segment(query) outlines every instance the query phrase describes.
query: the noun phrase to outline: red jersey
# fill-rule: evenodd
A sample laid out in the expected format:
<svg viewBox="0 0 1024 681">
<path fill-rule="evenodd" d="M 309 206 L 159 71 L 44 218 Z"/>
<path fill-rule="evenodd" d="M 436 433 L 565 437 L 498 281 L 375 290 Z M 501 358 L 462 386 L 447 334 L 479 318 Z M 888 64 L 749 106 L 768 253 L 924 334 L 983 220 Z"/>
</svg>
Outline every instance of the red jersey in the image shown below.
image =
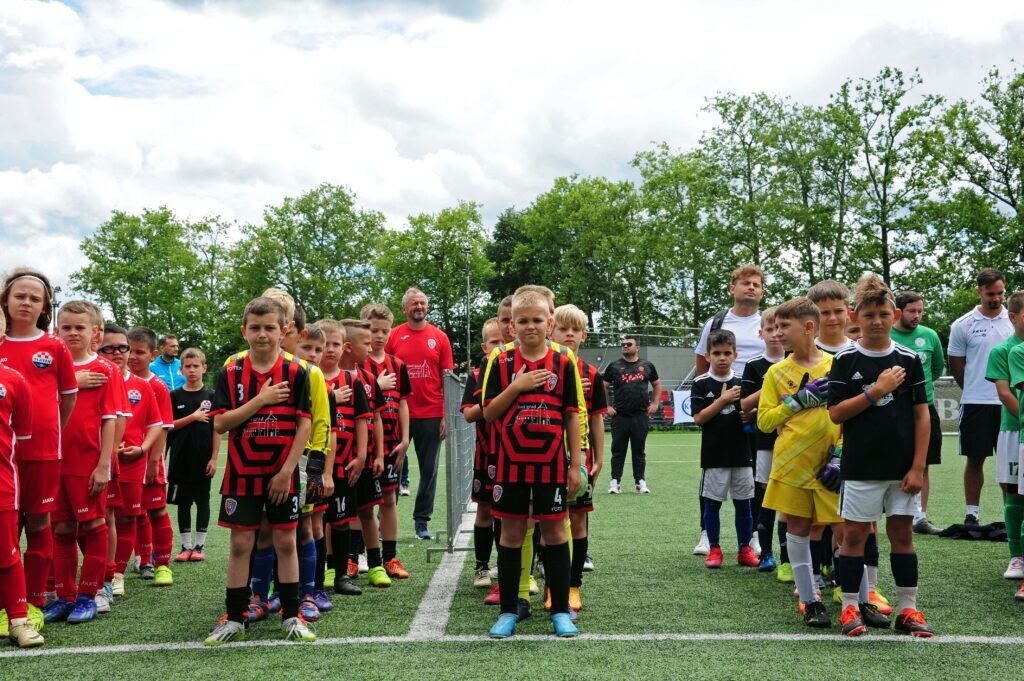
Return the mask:
<svg viewBox="0 0 1024 681">
<path fill-rule="evenodd" d="M 346 479 L 345 467 L 352 461 L 355 454 L 355 425 L 358 420 L 368 420 L 368 432 L 372 430 L 373 415 L 366 397 L 366 392 L 360 381 L 352 372 L 340 371 L 336 377 L 325 379 L 328 391 L 332 391 L 347 387 L 352 388 L 352 396 L 348 401 L 335 404 L 335 414 L 332 420 L 332 428 L 336 434 L 336 450 L 333 477 L 338 480 Z"/>
<path fill-rule="evenodd" d="M 451 345 L 447 335 L 429 322 L 422 330 L 413 330 L 404 322 L 392 330 L 385 348 L 385 353 L 394 355 L 406 363 L 411 384 L 412 392 L 408 401 L 410 419 L 444 418 L 444 406 L 443 389 L 444 371 L 454 368 Z"/>
<path fill-rule="evenodd" d="M 496 465 L 496 458 L 494 436 L 494 428 L 484 420 L 476 421 L 474 470 L 486 471 L 492 466 Z M 469 408 L 482 405 L 482 401 L 484 366 L 475 369 L 468 375 L 460 408 L 462 412 Z M 483 363 L 487 361 L 485 356 Z M 492 473 L 491 478 L 495 477 Z"/>
<path fill-rule="evenodd" d="M 564 352 L 557 352 L 549 346 L 544 357 L 532 362 L 524 359 L 517 344 L 513 349 L 502 351 L 494 357 L 484 390 L 484 405 L 488 404 L 505 390 L 515 379 L 515 375 L 524 367 L 529 371 L 546 369 L 554 375 L 542 386 L 532 391 L 520 393 L 506 411 L 494 422 L 497 433 L 498 451 L 497 483 L 565 483 L 567 466 L 564 425 L 569 418 L 575 419 L 578 411 L 577 384 L 577 368 Z"/>
<path fill-rule="evenodd" d="M 412 392 L 407 366 L 402 360 L 392 355 L 385 354 L 384 360 L 378 364 L 372 357 L 368 357 L 363 369 L 373 377 L 375 386 L 384 399 L 384 408 L 380 412 L 384 426 L 385 444 L 385 454 L 391 451 L 401 440 L 401 431 L 399 419 L 399 404 L 401 399 L 407 399 Z M 385 371 L 397 378 L 395 388 L 387 391 L 381 390 L 375 380 Z"/>
<path fill-rule="evenodd" d="M 163 424 L 152 388 L 148 382 L 130 373 L 124 373 L 124 382 L 128 401 L 131 407 L 131 415 L 126 426 L 123 441 L 123 447 L 141 446 L 149 428 L 162 426 Z M 120 459 L 120 480 L 127 482 L 142 484 L 145 479 L 147 453 L 132 460 Z"/>
<path fill-rule="evenodd" d="M 18 448 L 17 460 L 59 460 L 61 456 L 60 417 L 60 396 L 76 393 L 78 389 L 72 357 L 63 341 L 57 337 L 43 332 L 32 338 L 12 338 L 7 336 L 0 346 L 0 362 L 22 374 L 32 392 L 34 409 L 32 438 Z"/>
<path fill-rule="evenodd" d="M 311 400 L 309 374 L 298 360 L 282 353 L 277 356 L 275 363 L 265 374 L 253 369 L 247 352 L 244 356 L 230 358 L 217 376 L 212 410 L 208 413 L 213 416 L 234 410 L 255 398 L 266 382 L 287 382 L 290 390 L 288 399 L 281 403 L 263 407 L 245 422 L 228 432 L 228 459 L 222 487 L 222 494 L 233 496 L 264 496 L 270 478 L 280 471 L 287 458 L 295 438 L 296 429 L 301 418 L 311 419 Z"/>
<path fill-rule="evenodd" d="M 117 416 L 129 419 L 132 413 L 130 404 L 128 400 L 127 391 L 120 369 L 111 362 L 100 356 L 100 361 L 108 365 L 116 377 L 122 377 L 122 380 L 113 380 L 118 401 L 118 409 Z M 120 467 L 119 458 L 116 454 L 116 446 L 115 451 L 112 455 L 110 463 L 111 469 L 111 479 L 118 479 L 120 474 Z"/>
<path fill-rule="evenodd" d="M 174 416 L 172 402 L 170 396 L 170 391 L 166 384 L 156 374 L 150 373 L 149 377 L 145 379 L 149 384 L 153 391 L 161 418 L 163 429 L 169 432 L 173 429 Z M 164 454 L 159 458 L 157 477 L 154 484 L 167 484 L 165 460 L 166 454 L 166 448 Z"/>
<path fill-rule="evenodd" d="M 357 366 L 353 371 L 364 390 L 371 413 L 368 418 L 367 465 L 370 465 L 375 455 L 376 438 L 374 428 L 374 415 L 382 413 L 386 406 L 385 399 L 372 373 L 361 366 Z"/>
<path fill-rule="evenodd" d="M 79 391 L 74 410 L 61 434 L 63 457 L 60 475 L 83 477 L 90 477 L 99 463 L 101 452 L 101 432 L 103 421 L 116 419 L 121 406 L 117 386 L 118 372 L 111 364 L 94 355 L 80 362 L 74 362 L 75 370 L 103 374 L 108 380 L 98 387 Z"/>
<path fill-rule="evenodd" d="M 17 449 L 25 445 L 32 437 L 32 419 L 33 415 L 32 394 L 28 383 L 20 373 L 6 365 L 0 365 L 0 511 L 12 511 L 19 510 L 20 491 L 15 456 Z"/>
</svg>

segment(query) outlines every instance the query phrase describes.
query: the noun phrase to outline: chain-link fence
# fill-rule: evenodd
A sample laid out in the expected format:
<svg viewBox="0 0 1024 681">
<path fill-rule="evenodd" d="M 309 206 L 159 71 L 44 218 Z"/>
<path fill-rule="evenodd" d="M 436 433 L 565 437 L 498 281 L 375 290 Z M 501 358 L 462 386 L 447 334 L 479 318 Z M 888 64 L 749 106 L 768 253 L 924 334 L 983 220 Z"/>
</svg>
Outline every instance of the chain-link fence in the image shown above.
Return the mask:
<svg viewBox="0 0 1024 681">
<path fill-rule="evenodd" d="M 447 433 L 444 442 L 445 457 L 446 505 L 445 527 L 436 533 L 445 535 L 446 547 L 431 547 L 427 549 L 428 561 L 432 552 L 442 552 L 451 553 L 457 550 L 472 550 L 468 548 L 458 548 L 454 545 L 461 530 L 461 521 L 469 503 L 473 476 L 473 465 L 475 450 L 475 424 L 468 424 L 463 417 L 460 408 L 465 385 L 453 372 L 445 372 L 444 387 L 445 417 Z"/>
</svg>

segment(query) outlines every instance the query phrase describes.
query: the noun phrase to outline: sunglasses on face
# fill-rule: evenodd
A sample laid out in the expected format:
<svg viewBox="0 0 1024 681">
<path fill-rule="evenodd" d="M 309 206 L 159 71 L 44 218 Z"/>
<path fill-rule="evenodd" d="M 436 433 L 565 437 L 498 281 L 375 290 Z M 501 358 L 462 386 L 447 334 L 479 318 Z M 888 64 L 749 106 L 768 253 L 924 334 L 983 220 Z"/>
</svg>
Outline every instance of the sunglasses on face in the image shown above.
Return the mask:
<svg viewBox="0 0 1024 681">
<path fill-rule="evenodd" d="M 106 355 L 117 353 L 127 353 L 131 347 L 127 344 L 113 344 L 111 345 L 105 345 L 99 348 L 99 352 Z"/>
<path fill-rule="evenodd" d="M 623 342 L 622 347 L 634 347 L 634 344 L 632 343 L 624 343 Z"/>
</svg>

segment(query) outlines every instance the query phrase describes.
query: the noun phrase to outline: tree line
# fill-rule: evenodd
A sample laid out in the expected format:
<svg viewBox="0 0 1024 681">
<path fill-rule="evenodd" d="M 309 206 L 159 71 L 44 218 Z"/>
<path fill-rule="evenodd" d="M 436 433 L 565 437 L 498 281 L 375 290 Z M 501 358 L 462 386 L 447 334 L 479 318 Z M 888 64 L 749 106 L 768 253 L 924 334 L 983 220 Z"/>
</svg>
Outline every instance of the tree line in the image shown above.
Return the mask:
<svg viewBox="0 0 1024 681">
<path fill-rule="evenodd" d="M 1009 74 L 993 68 L 982 78 L 977 99 L 952 101 L 925 91 L 921 75 L 886 67 L 871 78 L 846 80 L 823 106 L 805 104 L 770 93 L 720 93 L 705 102 L 717 122 L 689 150 L 656 143 L 632 157 L 637 181 L 577 175 L 558 178 L 526 207 L 505 209 L 492 227 L 483 225 L 479 204 L 467 200 L 434 213 L 411 215 L 405 229 L 387 230 L 382 213 L 360 207 L 352 189 L 329 183 L 265 208 L 261 221 L 239 225 L 214 217 L 187 221 L 163 207 L 132 214 L 116 211 L 80 244 L 88 263 L 71 276 L 76 291 L 106 305 L 118 321 L 176 333 L 184 344 L 201 346 L 216 359 L 237 349 L 239 317 L 245 302 L 271 285 L 292 292 L 311 318 L 352 316 L 369 299 L 387 302 L 401 321 L 400 298 L 410 284 L 431 296 L 431 320 L 450 334 L 458 357 L 464 352 L 468 304 L 475 346 L 480 325 L 502 297 L 524 283 L 545 283 L 563 300 L 575 302 L 601 330 L 646 326 L 694 327 L 728 303 L 728 274 L 741 263 L 758 263 L 766 272 L 766 304 L 775 304 L 827 277 L 851 283 L 865 270 L 877 271 L 895 290 L 916 289 L 927 298 L 927 323 L 945 336 L 952 321 L 974 304 L 973 273 L 989 265 L 1004 270 L 1010 291 L 1024 286 L 1024 219 L 1018 206 L 1024 195 L 1024 73 L 1015 67 Z"/>
</svg>

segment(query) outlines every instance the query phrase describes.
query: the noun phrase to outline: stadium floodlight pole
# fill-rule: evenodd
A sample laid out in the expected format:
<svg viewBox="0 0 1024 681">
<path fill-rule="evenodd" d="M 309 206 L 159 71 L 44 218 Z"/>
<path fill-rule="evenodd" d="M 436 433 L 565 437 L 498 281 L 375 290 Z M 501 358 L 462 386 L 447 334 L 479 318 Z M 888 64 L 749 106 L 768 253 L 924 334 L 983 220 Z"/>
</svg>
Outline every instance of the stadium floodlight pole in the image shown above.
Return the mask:
<svg viewBox="0 0 1024 681">
<path fill-rule="evenodd" d="M 471 318 L 471 281 L 470 258 L 472 252 L 470 246 L 464 246 L 461 251 L 465 257 L 466 273 L 466 297 L 465 301 L 466 309 L 466 355 L 467 359 L 466 368 L 468 375 L 472 367 L 472 351 L 471 347 L 472 341 Z"/>
<path fill-rule="evenodd" d="M 55 286 L 52 290 L 51 301 L 52 327 L 52 333 L 57 334 L 57 322 L 58 314 L 57 314 L 60 303 L 58 297 L 62 290 L 61 286 Z"/>
</svg>

